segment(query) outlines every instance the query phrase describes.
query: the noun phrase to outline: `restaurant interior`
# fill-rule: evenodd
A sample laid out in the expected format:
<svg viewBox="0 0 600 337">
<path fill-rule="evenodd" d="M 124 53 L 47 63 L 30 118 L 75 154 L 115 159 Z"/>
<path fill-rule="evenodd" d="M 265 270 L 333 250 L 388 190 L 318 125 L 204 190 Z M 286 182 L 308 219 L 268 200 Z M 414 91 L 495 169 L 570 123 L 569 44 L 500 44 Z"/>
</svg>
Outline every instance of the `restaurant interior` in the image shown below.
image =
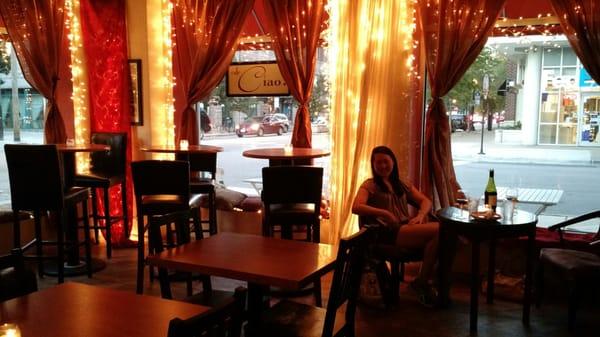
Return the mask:
<svg viewBox="0 0 600 337">
<path fill-rule="evenodd" d="M 600 0 L 122 0 L 1 0 L 0 5 L 0 39 L 12 48 L 6 59 L 43 99 L 39 116 L 44 144 L 2 141 L 10 191 L 1 191 L 11 202 L 0 207 L 0 336 L 467 336 L 597 336 L 600 310 L 600 233 L 572 233 L 565 227 L 600 217 L 600 211 L 582 214 L 546 228 L 536 227 L 539 215 L 518 206 L 508 190 L 495 189 L 492 170 L 483 203 L 463 194 L 452 159 L 451 130 L 446 97 L 482 51 L 489 37 L 535 34 L 563 34 L 594 82 L 600 83 Z M 268 133 L 290 138 L 286 146 L 258 146 L 235 156 L 262 164 L 258 178 L 247 180 L 259 193 L 245 195 L 221 183 L 218 161 L 230 145 L 218 137 L 206 142 L 208 115 L 219 130 L 230 128 L 243 140 Z M 406 219 L 397 228 L 398 241 L 385 240 L 393 227 L 357 205 L 361 193 L 372 193 L 363 180 L 378 186 L 375 148 L 383 144 L 394 153 L 392 173 L 402 180 L 383 189 L 403 197 Z M 254 98 L 250 117 L 259 117 L 263 126 L 233 122 L 220 111 L 234 103 L 215 103 L 215 88 L 223 88 L 226 98 Z M 403 229 L 434 223 L 433 246 L 400 245 Z M 316 110 L 312 96 L 323 79 L 327 87 L 326 101 Z M 424 291 L 416 284 L 430 258 L 434 269 Z M 314 142 L 317 124 L 327 128 L 326 143 Z M 272 54 L 272 59 L 243 59 L 243 52 Z"/>
</svg>

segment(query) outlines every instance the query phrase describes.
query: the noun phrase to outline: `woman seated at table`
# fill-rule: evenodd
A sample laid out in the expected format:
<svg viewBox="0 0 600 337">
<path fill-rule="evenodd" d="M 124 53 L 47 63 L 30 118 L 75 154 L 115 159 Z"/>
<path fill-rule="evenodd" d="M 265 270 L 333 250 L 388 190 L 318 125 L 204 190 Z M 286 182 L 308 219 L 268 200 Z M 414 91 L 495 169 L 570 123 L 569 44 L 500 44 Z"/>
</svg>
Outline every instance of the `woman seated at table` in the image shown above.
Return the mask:
<svg viewBox="0 0 600 337">
<path fill-rule="evenodd" d="M 433 271 L 437 256 L 438 222 L 428 222 L 428 218 L 432 205 L 431 201 L 413 186 L 400 180 L 396 157 L 388 147 L 378 146 L 373 149 L 371 155 L 371 167 L 373 177 L 363 182 L 353 202 L 352 212 L 385 226 L 389 230 L 383 231 L 390 237 L 379 237 L 380 243 L 394 244 L 402 248 L 415 249 L 424 248 L 424 257 L 419 274 L 410 285 L 417 294 L 420 302 L 431 307 L 435 302 L 435 294 L 430 284 L 433 277 Z M 415 216 L 411 218 L 408 209 L 408 203 L 418 208 Z"/>
</svg>

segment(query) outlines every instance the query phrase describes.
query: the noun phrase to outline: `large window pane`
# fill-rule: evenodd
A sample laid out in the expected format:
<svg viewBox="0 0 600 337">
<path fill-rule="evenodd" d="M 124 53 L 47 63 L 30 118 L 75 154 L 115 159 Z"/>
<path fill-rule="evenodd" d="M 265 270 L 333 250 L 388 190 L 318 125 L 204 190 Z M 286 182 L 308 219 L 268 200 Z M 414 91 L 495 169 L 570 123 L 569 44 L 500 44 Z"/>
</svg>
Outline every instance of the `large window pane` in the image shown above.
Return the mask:
<svg viewBox="0 0 600 337">
<path fill-rule="evenodd" d="M 539 140 L 540 144 L 556 144 L 556 125 L 540 125 L 540 131 Z"/>
<path fill-rule="evenodd" d="M 547 48 L 549 49 L 544 49 L 544 60 L 543 65 L 546 66 L 560 66 L 561 64 L 561 49 L 559 48 Z"/>
<path fill-rule="evenodd" d="M 563 56 L 562 65 L 565 66 L 576 66 L 577 64 L 577 57 L 573 50 L 570 48 L 563 48 Z"/>
</svg>

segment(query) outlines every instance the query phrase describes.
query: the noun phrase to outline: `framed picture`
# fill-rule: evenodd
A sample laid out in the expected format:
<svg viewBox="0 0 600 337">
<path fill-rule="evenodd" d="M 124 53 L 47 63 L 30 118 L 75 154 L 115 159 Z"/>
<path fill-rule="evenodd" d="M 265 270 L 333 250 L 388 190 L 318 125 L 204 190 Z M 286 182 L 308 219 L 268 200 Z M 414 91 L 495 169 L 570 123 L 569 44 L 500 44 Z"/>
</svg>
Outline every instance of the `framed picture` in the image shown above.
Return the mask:
<svg viewBox="0 0 600 337">
<path fill-rule="evenodd" d="M 130 73 L 131 89 L 130 105 L 131 121 L 132 125 L 143 126 L 143 110 L 142 87 L 142 70 L 141 59 L 129 59 L 128 61 Z"/>
</svg>

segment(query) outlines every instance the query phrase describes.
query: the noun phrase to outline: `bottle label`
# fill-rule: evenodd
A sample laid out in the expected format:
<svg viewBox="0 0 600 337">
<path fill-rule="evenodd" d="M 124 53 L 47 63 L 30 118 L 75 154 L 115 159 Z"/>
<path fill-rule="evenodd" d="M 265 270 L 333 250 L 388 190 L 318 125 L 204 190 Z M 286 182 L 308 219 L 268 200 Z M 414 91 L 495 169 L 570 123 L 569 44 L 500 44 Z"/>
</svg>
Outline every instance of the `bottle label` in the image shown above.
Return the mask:
<svg viewBox="0 0 600 337">
<path fill-rule="evenodd" d="M 488 197 L 487 204 L 488 204 L 490 208 L 495 209 L 495 208 L 497 204 L 497 195 L 489 195 Z"/>
</svg>

